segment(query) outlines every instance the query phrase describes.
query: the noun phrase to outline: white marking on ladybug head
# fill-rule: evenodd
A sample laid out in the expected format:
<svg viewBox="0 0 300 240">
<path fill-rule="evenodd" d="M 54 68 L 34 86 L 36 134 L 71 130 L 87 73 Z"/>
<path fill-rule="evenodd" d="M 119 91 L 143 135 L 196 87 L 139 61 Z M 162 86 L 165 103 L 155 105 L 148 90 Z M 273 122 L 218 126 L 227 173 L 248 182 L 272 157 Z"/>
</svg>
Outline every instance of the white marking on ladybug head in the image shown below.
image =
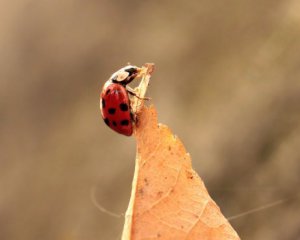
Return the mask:
<svg viewBox="0 0 300 240">
<path fill-rule="evenodd" d="M 125 79 L 129 76 L 129 72 L 128 72 L 121 70 L 113 74 L 111 79 L 114 79 L 116 81 L 121 82 L 125 80 L 127 80 Z"/>
<path fill-rule="evenodd" d="M 120 69 L 113 74 L 112 75 L 110 79 L 114 79 L 112 80 L 119 82 L 125 81 L 131 74 L 130 71 L 126 71 L 132 69 L 138 69 L 137 67 L 132 65 L 127 65 L 129 66 L 126 66 Z"/>
</svg>

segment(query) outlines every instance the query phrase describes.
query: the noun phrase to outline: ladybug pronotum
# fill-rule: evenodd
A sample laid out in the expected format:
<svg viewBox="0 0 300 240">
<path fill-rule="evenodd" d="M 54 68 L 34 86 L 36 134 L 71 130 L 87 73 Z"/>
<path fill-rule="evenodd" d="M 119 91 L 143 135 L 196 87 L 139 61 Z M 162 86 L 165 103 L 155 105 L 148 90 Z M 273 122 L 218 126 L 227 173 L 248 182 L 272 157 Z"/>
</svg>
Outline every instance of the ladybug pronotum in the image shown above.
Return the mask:
<svg viewBox="0 0 300 240">
<path fill-rule="evenodd" d="M 126 136 L 131 136 L 133 132 L 133 126 L 135 118 L 135 114 L 132 110 L 130 102 L 129 94 L 138 97 L 134 91 L 127 85 L 131 82 L 140 74 L 141 68 L 134 66 L 129 65 L 121 69 L 114 73 L 104 85 L 100 97 L 100 108 L 103 120 L 110 128 L 117 132 Z"/>
</svg>

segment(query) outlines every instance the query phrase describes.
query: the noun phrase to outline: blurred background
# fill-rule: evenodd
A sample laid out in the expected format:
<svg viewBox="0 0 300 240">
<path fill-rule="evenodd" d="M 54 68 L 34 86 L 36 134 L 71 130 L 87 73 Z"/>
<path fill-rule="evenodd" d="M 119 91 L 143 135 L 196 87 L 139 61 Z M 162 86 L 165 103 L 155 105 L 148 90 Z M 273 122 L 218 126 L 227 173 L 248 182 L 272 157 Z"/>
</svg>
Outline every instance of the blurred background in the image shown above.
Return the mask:
<svg viewBox="0 0 300 240">
<path fill-rule="evenodd" d="M 226 218 L 281 200 L 288 200 L 274 207 L 232 220 L 231 223 L 242 239 L 285 240 L 300 239 L 300 207 L 298 195 L 300 182 L 300 4 L 298 0 L 195 1 L 128 1 L 88 0 L 44 1 L 21 0 L 0 2 L 0 165 L 0 240 L 68 239 L 113 240 L 120 239 L 124 219 L 112 217 L 98 210 L 91 200 L 91 189 L 95 190 L 95 200 L 109 210 L 121 214 L 125 212 L 129 201 L 132 177 L 134 172 L 135 140 L 113 133 L 102 121 L 99 109 L 99 96 L 102 86 L 111 74 L 128 63 L 140 66 L 146 62 L 155 62 L 156 68 L 148 93 L 157 109 L 160 122 L 167 124 L 184 143 L 193 160 L 193 166 L 204 181 L 211 195 L 221 208 Z"/>
</svg>

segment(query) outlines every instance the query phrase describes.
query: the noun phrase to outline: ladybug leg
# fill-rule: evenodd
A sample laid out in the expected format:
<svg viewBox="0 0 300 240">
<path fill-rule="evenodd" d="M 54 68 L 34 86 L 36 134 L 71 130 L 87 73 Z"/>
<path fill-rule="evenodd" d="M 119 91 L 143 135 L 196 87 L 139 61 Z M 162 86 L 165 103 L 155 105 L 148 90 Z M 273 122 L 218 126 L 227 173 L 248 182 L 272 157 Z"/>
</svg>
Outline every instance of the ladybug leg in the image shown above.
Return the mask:
<svg viewBox="0 0 300 240">
<path fill-rule="evenodd" d="M 135 115 L 131 110 L 130 115 L 131 119 L 135 124 L 137 121 L 136 113 Z"/>
<path fill-rule="evenodd" d="M 127 92 L 131 95 L 136 97 L 141 100 L 151 100 L 151 98 L 147 97 L 142 97 L 144 98 L 139 97 L 135 91 L 127 85 L 126 88 Z"/>
</svg>

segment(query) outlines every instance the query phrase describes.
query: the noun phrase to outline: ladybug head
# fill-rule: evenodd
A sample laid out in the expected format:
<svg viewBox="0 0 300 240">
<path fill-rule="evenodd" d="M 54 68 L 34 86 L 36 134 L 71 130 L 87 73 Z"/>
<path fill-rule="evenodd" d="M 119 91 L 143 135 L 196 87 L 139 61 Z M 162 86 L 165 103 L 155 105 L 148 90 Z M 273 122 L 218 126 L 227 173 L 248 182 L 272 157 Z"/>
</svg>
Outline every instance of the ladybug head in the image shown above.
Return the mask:
<svg viewBox="0 0 300 240">
<path fill-rule="evenodd" d="M 119 83 L 123 85 L 129 84 L 138 74 L 139 70 L 139 68 L 135 66 L 127 65 L 129 66 L 124 67 L 114 73 L 111 77 L 111 81 L 115 83 Z"/>
</svg>

